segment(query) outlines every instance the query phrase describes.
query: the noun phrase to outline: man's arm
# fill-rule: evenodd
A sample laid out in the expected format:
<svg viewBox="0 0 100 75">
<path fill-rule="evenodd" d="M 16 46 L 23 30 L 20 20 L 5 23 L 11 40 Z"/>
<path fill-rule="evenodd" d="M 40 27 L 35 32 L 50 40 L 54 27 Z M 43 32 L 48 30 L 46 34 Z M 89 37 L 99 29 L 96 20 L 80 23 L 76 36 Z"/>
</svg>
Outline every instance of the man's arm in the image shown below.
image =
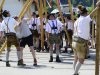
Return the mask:
<svg viewBox="0 0 100 75">
<path fill-rule="evenodd" d="M 99 1 L 96 3 L 97 7 L 90 13 L 90 17 L 93 18 L 93 16 L 95 16 L 97 11 L 100 7 L 100 1 Z"/>
</svg>

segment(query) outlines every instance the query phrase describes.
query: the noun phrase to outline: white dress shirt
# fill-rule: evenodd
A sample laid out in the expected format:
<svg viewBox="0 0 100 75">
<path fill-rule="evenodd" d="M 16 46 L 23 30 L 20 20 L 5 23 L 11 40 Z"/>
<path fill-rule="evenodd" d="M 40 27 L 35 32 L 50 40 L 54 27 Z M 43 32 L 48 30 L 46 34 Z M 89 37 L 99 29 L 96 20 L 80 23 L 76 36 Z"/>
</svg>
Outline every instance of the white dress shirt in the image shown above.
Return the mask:
<svg viewBox="0 0 100 75">
<path fill-rule="evenodd" d="M 67 29 L 73 30 L 73 22 L 72 21 L 68 21 L 67 24 L 68 29 L 67 27 Z"/>
<path fill-rule="evenodd" d="M 86 40 L 89 40 L 90 36 L 90 23 L 91 19 L 89 14 L 88 16 L 84 17 L 85 16 L 81 16 L 75 21 L 74 26 L 74 34 L 72 35 L 77 36 L 78 36 Z"/>
<path fill-rule="evenodd" d="M 57 20 L 48 20 L 48 23 L 46 25 L 46 32 L 54 34 L 56 33 L 56 34 L 60 33 L 63 27 L 63 23 L 60 22 L 62 21 Z M 58 29 L 54 29 L 50 28 L 53 27 L 52 22 L 53 21 L 54 21 L 54 23 L 57 28 Z"/>
<path fill-rule="evenodd" d="M 19 24 L 15 19 L 11 17 L 6 17 L 8 18 L 5 18 L 2 22 L 0 29 L 0 31 L 5 31 L 6 33 L 10 33 L 11 32 L 16 33 L 15 29 L 13 28 L 17 25 L 19 25 Z M 8 28 L 7 26 L 8 24 Z"/>
<path fill-rule="evenodd" d="M 38 18 L 32 18 L 32 19 L 28 21 L 29 27 L 31 29 L 36 30 L 36 28 L 39 32 L 40 28 L 40 19 Z M 37 25 L 33 27 L 32 25 L 33 23 Z"/>
</svg>

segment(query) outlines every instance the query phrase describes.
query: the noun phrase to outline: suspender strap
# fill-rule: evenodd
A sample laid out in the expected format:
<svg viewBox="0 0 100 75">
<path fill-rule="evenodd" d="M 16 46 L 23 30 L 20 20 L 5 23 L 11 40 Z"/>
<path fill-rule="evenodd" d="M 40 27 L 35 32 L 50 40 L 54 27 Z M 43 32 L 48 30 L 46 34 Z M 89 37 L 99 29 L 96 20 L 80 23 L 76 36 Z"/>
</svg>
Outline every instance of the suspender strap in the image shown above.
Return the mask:
<svg viewBox="0 0 100 75">
<path fill-rule="evenodd" d="M 49 22 L 48 23 L 51 28 L 51 33 L 53 29 L 52 28 Z M 56 19 L 56 25 L 58 31 L 57 21 Z"/>
<path fill-rule="evenodd" d="M 6 24 L 5 20 L 4 22 L 7 27 L 7 33 L 11 31 L 10 30 L 8 26 L 8 25 L 10 18 L 9 18 Z"/>
</svg>

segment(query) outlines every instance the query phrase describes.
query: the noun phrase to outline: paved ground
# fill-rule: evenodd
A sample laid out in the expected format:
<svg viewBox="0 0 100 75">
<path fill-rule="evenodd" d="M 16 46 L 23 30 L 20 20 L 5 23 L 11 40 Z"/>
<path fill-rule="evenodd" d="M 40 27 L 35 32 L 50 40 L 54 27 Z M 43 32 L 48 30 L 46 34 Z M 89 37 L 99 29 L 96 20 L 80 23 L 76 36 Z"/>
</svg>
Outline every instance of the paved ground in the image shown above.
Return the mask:
<svg viewBox="0 0 100 75">
<path fill-rule="evenodd" d="M 4 61 L 0 61 L 0 75 L 72 75 L 73 73 L 73 65 L 72 67 L 73 61 L 73 54 L 67 53 L 63 53 L 60 55 L 62 62 L 63 63 L 56 63 L 54 58 L 54 62 L 52 63 L 50 63 L 48 62 L 49 58 L 49 53 L 37 53 L 38 65 L 37 67 L 34 67 L 32 61 L 32 57 L 30 52 L 28 48 L 26 47 L 24 51 L 24 62 L 28 65 L 25 67 L 18 67 L 16 61 L 17 61 L 16 52 L 15 48 L 12 49 L 10 56 L 10 61 L 11 67 L 9 67 L 9 68 L 5 66 L 5 53 L 4 51 L 2 55 L 0 55 L 1 60 L 2 58 L 3 60 Z M 86 59 L 85 63 L 82 67 L 80 71 L 80 75 L 95 75 L 95 50 L 90 50 L 91 59 L 90 57 L 90 59 Z M 54 56 L 55 58 L 55 53 Z"/>
</svg>

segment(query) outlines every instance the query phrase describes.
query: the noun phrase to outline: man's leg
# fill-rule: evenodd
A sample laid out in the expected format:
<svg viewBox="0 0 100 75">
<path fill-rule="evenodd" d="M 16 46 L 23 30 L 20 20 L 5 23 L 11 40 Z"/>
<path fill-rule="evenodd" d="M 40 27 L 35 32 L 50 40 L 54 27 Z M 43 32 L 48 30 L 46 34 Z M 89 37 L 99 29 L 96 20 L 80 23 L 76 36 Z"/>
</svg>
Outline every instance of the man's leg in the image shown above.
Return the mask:
<svg viewBox="0 0 100 75">
<path fill-rule="evenodd" d="M 50 54 L 50 58 L 49 62 L 53 62 L 53 44 L 50 44 L 50 49 L 49 50 Z"/>
<path fill-rule="evenodd" d="M 84 62 L 84 59 L 79 58 L 79 62 L 78 60 L 74 73 L 74 74 L 78 74 L 79 70 L 80 70 L 81 66 Z"/>
<path fill-rule="evenodd" d="M 35 50 L 34 50 L 33 46 L 31 46 L 29 47 L 32 53 L 33 58 L 34 62 L 34 64 L 32 65 L 37 66 L 37 62 Z"/>
<path fill-rule="evenodd" d="M 60 52 L 59 48 L 59 44 L 56 44 L 56 62 L 61 62 L 60 58 L 59 57 Z"/>
<path fill-rule="evenodd" d="M 7 47 L 6 58 L 6 67 L 10 67 L 9 60 L 10 48 L 11 47 Z"/>
<path fill-rule="evenodd" d="M 16 50 L 17 48 L 17 52 L 18 62 L 18 66 L 25 66 L 27 64 L 24 64 L 23 59 L 23 47 L 17 47 Z"/>
<path fill-rule="evenodd" d="M 73 66 L 75 72 L 76 65 L 78 60 L 78 58 L 75 54 L 74 59 Z"/>
</svg>

